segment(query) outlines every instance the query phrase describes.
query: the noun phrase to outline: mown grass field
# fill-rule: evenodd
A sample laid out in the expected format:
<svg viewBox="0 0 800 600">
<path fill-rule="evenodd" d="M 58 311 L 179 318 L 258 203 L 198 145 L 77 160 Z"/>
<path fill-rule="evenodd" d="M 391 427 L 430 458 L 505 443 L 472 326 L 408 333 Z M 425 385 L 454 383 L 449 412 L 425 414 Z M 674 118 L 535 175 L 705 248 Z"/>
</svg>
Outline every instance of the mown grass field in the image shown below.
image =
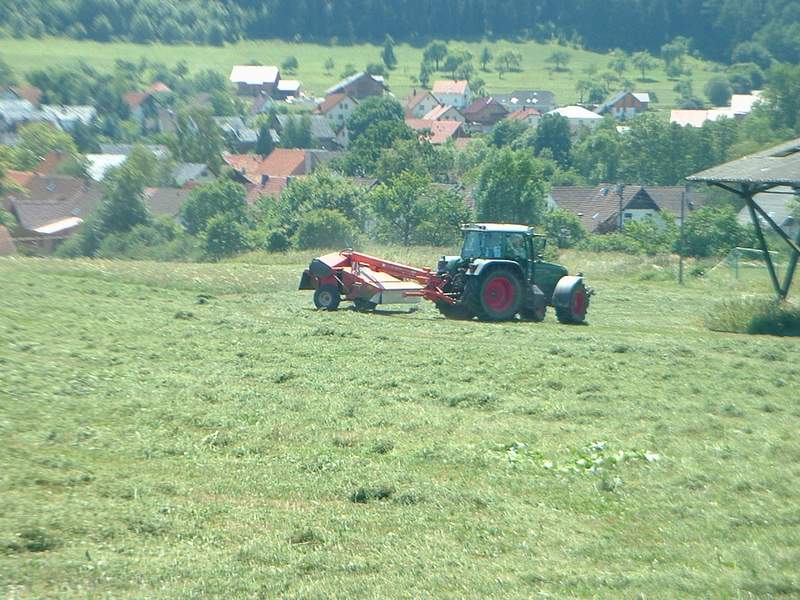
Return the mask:
<svg viewBox="0 0 800 600">
<path fill-rule="evenodd" d="M 0 594 L 10 598 L 683 598 L 800 597 L 800 468 L 799 341 L 712 333 L 703 327 L 703 317 L 719 299 L 748 290 L 693 280 L 683 289 L 671 281 L 672 264 L 628 257 L 595 257 L 572 253 L 563 258 L 571 269 L 583 269 L 597 290 L 587 326 L 562 327 L 550 313 L 543 324 L 445 321 L 429 304 L 370 313 L 313 311 L 310 294 L 293 289 L 309 255 L 253 256 L 239 262 L 211 265 L 33 259 L 0 259 Z M 434 261 L 434 249 L 394 257 Z"/>
<path fill-rule="evenodd" d="M 255 61 L 265 64 L 280 64 L 288 56 L 297 56 L 300 66 L 296 77 L 302 81 L 306 93 L 320 96 L 339 79 L 347 63 L 361 70 L 369 63 L 380 62 L 381 46 L 364 44 L 347 46 L 339 46 L 277 41 L 245 41 L 220 48 L 188 45 L 141 45 L 124 42 L 102 43 L 55 38 L 33 39 L 0 39 L 0 55 L 14 70 L 19 77 L 32 70 L 51 65 L 70 65 L 82 60 L 100 70 L 110 70 L 117 59 L 136 61 L 143 57 L 172 66 L 181 60 L 186 61 L 192 71 L 209 68 L 228 75 L 233 64 Z M 469 49 L 477 60 L 483 47 L 488 46 L 495 56 L 508 49 L 520 52 L 523 58 L 520 72 L 501 75 L 494 70 L 477 74 L 486 81 L 488 92 L 501 93 L 521 89 L 545 89 L 554 91 L 558 103 L 562 105 L 577 101 L 576 80 L 588 78 L 583 70 L 594 63 L 600 72 L 606 71 L 609 59 L 607 55 L 550 44 L 532 42 L 518 43 L 501 41 L 481 43 L 452 42 L 450 46 Z M 414 85 L 409 77 L 418 75 L 423 49 L 400 43 L 395 50 L 400 65 L 389 75 L 388 84 L 398 97 L 406 97 Z M 658 99 L 656 107 L 674 107 L 677 97 L 673 89 L 675 82 L 668 79 L 661 66 L 647 73 L 647 82 L 636 83 L 637 90 L 656 92 Z M 704 85 L 719 67 L 713 63 L 690 58 L 686 61 L 692 69 L 695 93 L 701 96 Z M 556 50 L 562 50 L 570 54 L 569 71 L 551 74 L 546 59 Z M 624 77 L 635 82 L 642 76 L 630 63 Z M 324 66 L 330 56 L 336 65 L 329 75 Z M 440 73 L 433 78 L 447 78 L 448 74 Z"/>
</svg>

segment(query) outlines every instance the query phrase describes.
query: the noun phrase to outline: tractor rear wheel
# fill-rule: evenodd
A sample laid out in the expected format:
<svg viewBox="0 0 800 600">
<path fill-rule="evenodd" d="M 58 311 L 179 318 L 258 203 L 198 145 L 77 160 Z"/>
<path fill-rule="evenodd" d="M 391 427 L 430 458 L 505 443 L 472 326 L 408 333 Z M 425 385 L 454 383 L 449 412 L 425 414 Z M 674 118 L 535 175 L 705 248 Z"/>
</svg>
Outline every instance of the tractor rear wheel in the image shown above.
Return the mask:
<svg viewBox="0 0 800 600">
<path fill-rule="evenodd" d="M 317 309 L 332 311 L 337 309 L 340 303 L 340 294 L 337 286 L 327 284 L 319 287 L 314 294 L 314 303 Z"/>
<path fill-rule="evenodd" d="M 584 323 L 589 305 L 589 296 L 582 282 L 574 286 L 567 306 L 556 306 L 556 315 L 559 322 L 566 324 L 575 324 Z"/>
<path fill-rule="evenodd" d="M 519 311 L 522 303 L 522 285 L 517 275 L 512 271 L 500 268 L 496 268 L 483 275 L 480 279 L 479 291 L 477 300 L 480 306 L 479 317 L 486 320 L 495 321 L 503 321 L 512 319 Z"/>
</svg>

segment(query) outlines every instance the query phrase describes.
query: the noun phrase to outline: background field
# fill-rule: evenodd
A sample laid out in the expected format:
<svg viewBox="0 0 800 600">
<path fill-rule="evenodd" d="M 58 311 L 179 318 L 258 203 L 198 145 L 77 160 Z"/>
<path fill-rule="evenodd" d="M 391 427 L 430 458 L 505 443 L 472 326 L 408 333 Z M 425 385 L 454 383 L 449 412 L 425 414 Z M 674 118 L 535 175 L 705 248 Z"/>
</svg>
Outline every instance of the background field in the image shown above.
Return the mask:
<svg viewBox="0 0 800 600">
<path fill-rule="evenodd" d="M 185 59 L 192 71 L 209 68 L 228 75 L 233 64 L 257 61 L 263 64 L 279 64 L 290 55 L 298 57 L 300 66 L 296 77 L 302 80 L 306 93 L 320 96 L 337 81 L 348 62 L 361 70 L 369 63 L 380 62 L 380 46 L 370 45 L 334 46 L 289 43 L 283 41 L 241 42 L 220 48 L 188 45 L 140 45 L 124 42 L 102 43 L 54 38 L 41 39 L 3 39 L 0 44 L 0 54 L 20 77 L 29 71 L 51 65 L 70 65 L 82 60 L 100 70 L 110 69 L 118 58 L 137 62 L 141 57 L 171 65 Z M 594 63 L 601 72 L 607 70 L 609 56 L 550 44 L 501 42 L 491 43 L 473 43 L 453 42 L 450 46 L 468 48 L 477 60 L 483 47 L 488 46 L 495 55 L 509 48 L 522 53 L 521 72 L 500 75 L 495 71 L 478 73 L 486 82 L 489 93 L 509 92 L 518 89 L 545 89 L 554 91 L 559 104 L 568 104 L 576 101 L 575 81 L 586 77 L 583 69 Z M 388 83 L 397 97 L 405 97 L 413 87 L 409 76 L 418 76 L 423 49 L 402 44 L 395 49 L 400 66 L 389 75 Z M 661 67 L 647 74 L 648 82 L 636 83 L 637 91 L 655 91 L 659 99 L 656 108 L 674 106 L 677 96 L 673 90 L 675 82 L 668 80 Z M 692 68 L 695 93 L 701 95 L 705 84 L 719 66 L 712 63 L 689 58 L 686 63 Z M 545 60 L 555 49 L 570 53 L 569 72 L 550 74 Z M 635 81 L 642 75 L 630 64 L 624 78 Z M 325 74 L 324 63 L 331 56 L 336 65 L 330 75 Z M 446 73 L 433 76 L 447 78 Z"/>
<path fill-rule="evenodd" d="M 703 316 L 719 299 L 741 291 L 721 282 L 692 281 L 683 289 L 671 282 L 673 264 L 636 258 L 566 254 L 567 265 L 582 268 L 598 290 L 587 326 L 561 327 L 550 314 L 543 324 L 444 321 L 429 304 L 372 314 L 315 312 L 309 294 L 293 290 L 308 254 L 274 260 L 263 255 L 219 265 L 0 259 L 0 593 L 13 598 L 370 597 L 743 598 L 800 595 L 800 514 L 800 461 L 797 340 L 717 334 L 703 328 Z M 421 262 L 438 251 L 425 249 L 394 256 Z"/>
</svg>

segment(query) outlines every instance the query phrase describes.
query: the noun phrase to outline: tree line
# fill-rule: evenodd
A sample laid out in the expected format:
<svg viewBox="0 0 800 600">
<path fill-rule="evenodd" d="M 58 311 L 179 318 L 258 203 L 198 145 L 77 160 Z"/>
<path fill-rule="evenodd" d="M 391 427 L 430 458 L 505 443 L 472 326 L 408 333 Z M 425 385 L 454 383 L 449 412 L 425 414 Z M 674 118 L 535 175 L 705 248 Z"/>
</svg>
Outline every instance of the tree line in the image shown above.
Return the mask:
<svg viewBox="0 0 800 600">
<path fill-rule="evenodd" d="M 648 49 L 653 52 L 676 37 L 690 38 L 699 52 L 717 60 L 728 60 L 741 44 L 758 44 L 782 62 L 800 63 L 800 5 L 792 0 L 687 0 L 679 3 L 666 0 L 566 0 L 558 3 L 551 0 L 421 0 L 202 0 L 43 0 L 27 3 L 2 0 L 0 4 L 0 28 L 6 35 L 39 37 L 47 34 L 102 41 L 120 38 L 137 42 L 193 43 L 219 45 L 241 39 L 281 39 L 346 43 L 368 41 L 379 42 L 388 34 L 399 40 L 422 43 L 432 39 L 523 38 L 543 41 L 555 39 L 597 50 L 620 48 L 629 51 Z"/>
</svg>

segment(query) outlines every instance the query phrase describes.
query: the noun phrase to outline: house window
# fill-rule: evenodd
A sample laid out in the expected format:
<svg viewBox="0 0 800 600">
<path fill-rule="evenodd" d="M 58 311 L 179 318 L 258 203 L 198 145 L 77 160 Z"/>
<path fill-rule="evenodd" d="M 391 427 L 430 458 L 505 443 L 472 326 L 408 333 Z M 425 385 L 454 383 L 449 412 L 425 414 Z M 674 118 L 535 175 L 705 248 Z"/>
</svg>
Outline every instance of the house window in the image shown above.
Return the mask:
<svg viewBox="0 0 800 600">
<path fill-rule="evenodd" d="M 630 212 L 625 212 L 624 214 L 624 218 L 627 222 L 627 220 L 631 220 L 633 218 L 633 214 Z"/>
</svg>

